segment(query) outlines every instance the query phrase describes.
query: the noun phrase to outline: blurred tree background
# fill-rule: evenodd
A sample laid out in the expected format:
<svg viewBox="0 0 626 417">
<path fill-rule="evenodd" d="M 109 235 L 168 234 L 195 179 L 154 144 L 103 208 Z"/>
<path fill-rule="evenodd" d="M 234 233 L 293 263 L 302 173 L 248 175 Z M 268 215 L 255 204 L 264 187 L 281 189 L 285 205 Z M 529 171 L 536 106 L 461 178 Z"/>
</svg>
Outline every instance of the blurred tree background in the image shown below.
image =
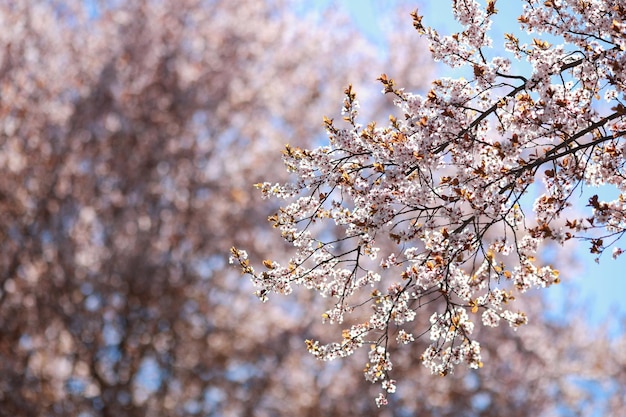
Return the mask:
<svg viewBox="0 0 626 417">
<path fill-rule="evenodd" d="M 392 38 L 394 50 L 382 59 L 333 2 L 321 15 L 312 15 L 290 0 L 143 0 L 130 3 L 34 0 L 21 2 L 0 1 L 0 255 L 0 416 L 351 416 L 374 415 L 472 416 L 581 415 L 602 409 L 610 415 L 625 414 L 626 340 L 611 340 L 601 333 L 590 335 L 583 322 L 563 324 L 532 324 L 516 333 L 504 328 L 489 333 L 485 369 L 442 378 L 431 376 L 419 363 L 419 346 L 404 355 L 396 371 L 413 385 L 402 385 L 386 410 L 377 410 L 372 399 L 376 388 L 363 380 L 359 360 L 327 363 L 317 362 L 305 351 L 303 339 L 328 331 L 302 313 L 318 301 L 305 292 L 273 305 L 260 305 L 247 281 L 226 263 L 232 244 L 252 249 L 252 257 L 287 251 L 266 221 L 276 202 L 262 201 L 251 185 L 262 180 L 285 181 L 279 154 L 285 143 L 304 146 L 323 139 L 322 115 L 338 116 L 343 88 L 349 83 L 380 90 L 373 80 L 386 69 L 404 84 L 418 89 L 427 83 L 431 65 L 411 25 L 405 5 Z M 386 99 L 369 92 L 370 107 L 385 115 Z M 544 307 L 538 297 L 529 301 L 537 311 Z"/>
</svg>

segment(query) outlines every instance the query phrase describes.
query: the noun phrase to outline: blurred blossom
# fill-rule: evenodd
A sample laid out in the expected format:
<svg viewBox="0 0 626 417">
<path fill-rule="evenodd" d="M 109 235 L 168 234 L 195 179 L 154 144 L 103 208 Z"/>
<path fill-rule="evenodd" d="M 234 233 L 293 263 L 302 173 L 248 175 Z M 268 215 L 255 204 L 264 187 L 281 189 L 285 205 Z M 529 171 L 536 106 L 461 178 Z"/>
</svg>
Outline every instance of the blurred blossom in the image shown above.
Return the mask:
<svg viewBox="0 0 626 417">
<path fill-rule="evenodd" d="M 390 61 L 407 87 L 424 88 L 430 67 L 422 44 L 414 35 L 405 5 L 391 40 L 398 46 L 387 62 L 377 55 L 374 47 L 360 36 L 335 3 L 317 15 L 294 11 L 294 2 L 286 0 L 143 0 L 132 2 L 34 0 L 0 3 L 0 271 L 0 416 L 180 416 L 194 414 L 213 416 L 369 416 L 377 409 L 372 399 L 375 388 L 362 378 L 360 361 L 321 363 L 306 352 L 304 339 L 327 336 L 319 320 L 308 321 L 306 311 L 325 302 L 303 291 L 281 304 L 260 305 L 247 280 L 226 264 L 231 245 L 248 247 L 251 257 L 288 251 L 279 235 L 267 232 L 266 218 L 276 207 L 253 190 L 252 184 L 270 178 L 277 182 L 288 180 L 279 155 L 286 142 L 302 146 L 324 140 L 322 117 L 340 115 L 342 90 L 351 82 L 371 99 L 367 107 L 384 119 L 390 104 L 373 81 Z M 489 369 L 433 379 L 417 364 L 418 350 L 399 354 L 395 367 L 408 385 L 399 384 L 390 406 L 405 414 L 448 416 L 464 414 L 526 416 L 580 405 L 568 376 L 579 372 L 574 361 L 554 361 L 567 355 L 593 364 L 582 377 L 610 379 L 623 392 L 626 358 L 602 339 L 590 350 L 585 327 L 576 322 L 570 327 L 527 327 L 523 337 L 501 328 L 488 336 L 505 340 L 482 355 L 491 357 Z M 537 345 L 547 334 L 556 338 L 552 346 Z M 617 398 L 612 406 L 619 415 L 624 401 Z M 539 300 L 530 308 L 542 309 Z"/>
</svg>

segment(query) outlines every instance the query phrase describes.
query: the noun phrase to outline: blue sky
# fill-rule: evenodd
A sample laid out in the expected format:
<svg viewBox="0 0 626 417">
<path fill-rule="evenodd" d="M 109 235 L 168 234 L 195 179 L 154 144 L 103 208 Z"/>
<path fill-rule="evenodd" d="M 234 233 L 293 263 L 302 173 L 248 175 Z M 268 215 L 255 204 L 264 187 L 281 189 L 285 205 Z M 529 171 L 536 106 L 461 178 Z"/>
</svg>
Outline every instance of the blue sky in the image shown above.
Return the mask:
<svg viewBox="0 0 626 417">
<path fill-rule="evenodd" d="M 575 251 L 581 265 L 580 273 L 575 276 L 563 276 L 563 284 L 544 290 L 549 300 L 554 303 L 556 316 L 567 295 L 573 293 L 577 299 L 588 307 L 583 315 L 594 324 L 601 324 L 617 314 L 626 317 L 626 303 L 624 299 L 626 292 L 626 258 L 612 259 L 609 251 L 603 256 L 599 264 L 594 262 L 595 255 L 590 255 L 587 244 L 581 243 Z M 372 0 L 344 0 L 339 2 L 363 32 L 371 39 L 379 39 L 385 30 L 384 17 L 392 2 L 384 2 Z M 408 12 L 417 7 L 424 18 L 424 23 L 434 26 L 441 33 L 448 33 L 458 27 L 453 20 L 450 8 L 451 1 L 440 0 L 420 3 L 416 1 L 416 7 L 409 7 Z M 521 1 L 501 0 L 496 5 L 498 13 L 494 20 L 492 36 L 494 40 L 494 47 L 498 48 L 501 44 L 502 34 L 506 32 L 515 32 L 519 30 L 516 20 L 521 11 Z M 583 207 L 589 197 L 583 196 L 579 201 Z M 411 18 L 407 15 L 406 25 L 411 25 Z M 604 194 L 609 192 L 600 190 L 600 198 Z M 372 74 L 372 79 L 376 78 L 379 74 Z M 441 76 L 446 68 L 442 68 Z M 393 69 L 389 69 L 389 73 L 393 73 Z M 626 247 L 626 242 L 621 243 Z"/>
</svg>

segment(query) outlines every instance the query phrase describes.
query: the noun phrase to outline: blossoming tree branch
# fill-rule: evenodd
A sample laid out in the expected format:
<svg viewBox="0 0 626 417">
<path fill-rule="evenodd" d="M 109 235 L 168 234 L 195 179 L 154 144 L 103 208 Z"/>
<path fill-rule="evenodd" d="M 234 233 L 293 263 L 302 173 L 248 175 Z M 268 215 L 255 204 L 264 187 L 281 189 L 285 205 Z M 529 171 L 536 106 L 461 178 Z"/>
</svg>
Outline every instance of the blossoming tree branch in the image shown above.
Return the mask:
<svg viewBox="0 0 626 417">
<path fill-rule="evenodd" d="M 289 294 L 294 286 L 302 286 L 330 300 L 328 311 L 320 312 L 323 322 L 342 326 L 338 340 L 327 343 L 307 339 L 307 349 L 324 361 L 349 356 L 362 346 L 369 352 L 364 378 L 381 384 L 382 391 L 376 402 L 382 406 L 397 385 L 392 376 L 392 345 L 407 345 L 422 335 L 431 339 L 420 359 L 434 373 L 445 375 L 461 363 L 475 369 L 482 366 L 480 344 L 471 336 L 476 325 L 497 326 L 503 322 L 514 327 L 527 323 L 527 314 L 516 308 L 515 298 L 534 287 L 546 287 L 559 282 L 558 270 L 542 263 L 538 251 L 545 240 L 563 243 L 570 239 L 584 239 L 598 256 L 611 246 L 614 257 L 623 252 L 615 244 L 626 230 L 626 185 L 625 158 L 626 108 L 624 104 L 626 73 L 626 5 L 616 0 L 526 0 L 518 21 L 522 35 L 505 34 L 505 56 L 489 57 L 493 41 L 489 34 L 492 17 L 497 13 L 496 2 L 491 0 L 483 7 L 475 0 L 454 0 L 451 5 L 455 17 L 463 30 L 445 37 L 426 25 L 416 10 L 412 15 L 415 30 L 428 40 L 434 59 L 472 75 L 468 78 L 439 78 L 424 96 L 405 91 L 384 73 L 379 79 L 386 93 L 393 96 L 397 111 L 385 126 L 359 123 L 357 94 L 348 86 L 343 107 L 344 125 L 324 117 L 329 144 L 310 150 L 286 146 L 283 162 L 298 179 L 288 184 L 257 183 L 263 194 L 289 200 L 269 221 L 296 250 L 289 260 L 264 260 L 262 270 L 252 267 L 245 250 L 232 248 L 232 258 L 252 279 L 263 302 L 272 293 Z M 577 201 L 580 187 L 608 185 L 620 191 L 615 201 L 602 201 L 596 194 L 587 201 Z M 573 204 L 589 212 L 588 216 L 568 218 L 564 210 Z M 532 188 L 542 193 L 531 205 L 523 196 Z M 522 74 L 513 71 L 515 61 L 525 61 L 529 70 Z M 417 327 L 417 314 L 429 317 L 425 328 Z"/>
</svg>

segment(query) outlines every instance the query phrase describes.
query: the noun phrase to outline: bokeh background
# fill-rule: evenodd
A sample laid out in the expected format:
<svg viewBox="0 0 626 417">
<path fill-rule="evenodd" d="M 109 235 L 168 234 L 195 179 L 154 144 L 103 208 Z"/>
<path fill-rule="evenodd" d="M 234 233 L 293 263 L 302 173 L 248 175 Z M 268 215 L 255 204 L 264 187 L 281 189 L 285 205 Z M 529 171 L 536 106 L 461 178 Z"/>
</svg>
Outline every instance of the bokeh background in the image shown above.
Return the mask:
<svg viewBox="0 0 626 417">
<path fill-rule="evenodd" d="M 533 322 L 516 332 L 506 328 L 477 332 L 485 347 L 485 367 L 479 371 L 461 370 L 445 378 L 431 376 L 419 361 L 423 342 L 397 353 L 394 376 L 401 382 L 387 409 L 376 409 L 373 399 L 379 389 L 362 380 L 363 357 L 328 363 L 315 361 L 304 349 L 304 338 L 332 339 L 341 329 L 319 325 L 320 300 L 305 291 L 261 305 L 246 278 L 226 263 L 231 245 L 246 248 L 254 260 L 283 256 L 289 250 L 265 220 L 279 202 L 261 200 L 252 183 L 288 180 L 279 158 L 283 145 L 313 146 L 324 141 L 322 116 L 339 117 L 343 90 L 351 82 L 362 99 L 363 120 L 385 120 L 393 109 L 374 80 L 384 71 L 409 90 L 420 91 L 445 70 L 430 61 L 427 48 L 412 29 L 409 13 L 416 5 L 406 2 L 298 2 L 286 0 L 141 0 L 132 2 L 35 0 L 22 2 L 0 1 L 0 301 L 0 416 L 409 416 L 485 416 L 626 415 L 626 342 L 620 322 L 623 310 L 601 310 L 608 300 L 590 302 L 584 286 L 573 299 L 568 288 L 552 298 L 533 292 L 519 306 L 533 313 Z M 551 258 L 567 260 L 572 277 L 592 274 L 580 268 L 587 260 L 553 248 Z M 446 25 L 450 16 L 444 1 L 424 9 Z M 617 293 L 614 281 L 602 281 L 608 295 Z M 606 328 L 586 319 L 599 311 Z"/>
</svg>

